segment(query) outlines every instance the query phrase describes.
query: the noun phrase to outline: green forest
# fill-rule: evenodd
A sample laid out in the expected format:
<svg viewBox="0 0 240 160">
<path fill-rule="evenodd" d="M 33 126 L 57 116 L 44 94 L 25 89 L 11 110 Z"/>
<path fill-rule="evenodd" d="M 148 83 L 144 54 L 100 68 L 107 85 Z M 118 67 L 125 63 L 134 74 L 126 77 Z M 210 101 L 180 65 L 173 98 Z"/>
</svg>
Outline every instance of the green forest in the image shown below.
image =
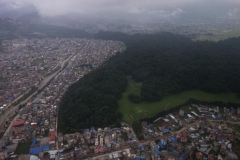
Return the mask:
<svg viewBox="0 0 240 160">
<path fill-rule="evenodd" d="M 167 33 L 160 33 L 152 35 L 128 35 L 120 33 L 101 32 L 94 35 L 94 38 L 109 40 L 117 40 L 122 41 L 126 44 L 127 48 L 123 53 L 119 53 L 112 57 L 101 66 L 82 78 L 71 86 L 64 95 L 59 106 L 58 131 L 65 133 L 78 131 L 83 128 L 89 128 L 90 126 L 101 127 L 115 124 L 120 121 L 123 115 L 121 112 L 118 112 L 118 100 L 122 98 L 122 93 L 126 90 L 128 83 L 127 76 L 131 76 L 133 80 L 141 84 L 140 94 L 132 94 L 127 96 L 133 103 L 148 102 L 155 102 L 161 100 L 163 97 L 174 94 L 178 94 L 188 90 L 201 90 L 210 93 L 223 93 L 232 92 L 239 95 L 240 91 L 240 38 L 233 38 L 218 42 L 200 41 L 195 42 L 184 36 Z"/>
</svg>

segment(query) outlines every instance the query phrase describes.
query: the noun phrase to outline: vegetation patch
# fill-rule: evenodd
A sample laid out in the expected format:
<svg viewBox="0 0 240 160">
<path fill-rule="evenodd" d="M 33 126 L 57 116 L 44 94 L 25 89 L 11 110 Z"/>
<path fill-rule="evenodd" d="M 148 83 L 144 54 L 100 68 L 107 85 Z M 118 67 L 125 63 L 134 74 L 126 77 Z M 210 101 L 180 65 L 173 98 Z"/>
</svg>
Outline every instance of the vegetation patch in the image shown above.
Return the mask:
<svg viewBox="0 0 240 160">
<path fill-rule="evenodd" d="M 121 136 L 124 141 L 128 141 L 128 136 L 126 132 L 121 132 L 122 136 Z"/>
<path fill-rule="evenodd" d="M 240 103 L 240 99 L 236 97 L 236 95 L 235 94 L 230 92 L 228 93 L 215 94 L 202 91 L 199 90 L 185 91 L 179 94 L 172 95 L 168 96 L 162 98 L 162 100 L 155 102 L 146 102 L 146 101 L 138 104 L 134 103 L 128 99 L 127 95 L 132 94 L 130 93 L 138 94 L 141 89 L 141 85 L 133 80 L 131 77 L 128 77 L 128 85 L 126 91 L 124 92 L 122 97 L 118 102 L 119 108 L 118 106 L 118 111 L 122 113 L 123 115 L 122 120 L 130 124 L 143 118 L 144 118 L 155 115 L 155 114 L 164 110 L 168 110 L 176 106 L 183 104 L 188 100 L 192 98 L 193 99 L 195 99 L 208 102 L 220 101 L 225 102 Z M 190 105 L 188 105 L 182 108 L 186 112 L 194 111 L 198 114 L 197 108 Z"/>
<path fill-rule="evenodd" d="M 228 38 L 239 37 L 240 35 L 240 30 L 238 29 L 231 29 L 229 30 L 215 30 L 209 31 L 211 32 L 207 35 L 202 35 L 198 36 L 193 40 L 208 41 L 206 40 L 210 41 L 219 42 L 217 41 L 228 39 Z"/>
<path fill-rule="evenodd" d="M 7 78 L 4 78 L 0 77 L 0 84 L 2 82 L 3 83 L 7 82 Z"/>
<path fill-rule="evenodd" d="M 31 142 L 26 142 L 28 143 L 19 143 L 15 153 L 19 155 L 22 154 L 29 154 L 30 146 L 31 146 Z"/>
<path fill-rule="evenodd" d="M 24 95 L 12 104 L 13 105 L 17 105 L 21 102 L 28 98 L 30 96 L 35 92 L 37 91 L 37 87 L 34 86 L 30 88 L 30 91 L 27 91 L 29 92 L 25 94 L 24 92 Z"/>
<path fill-rule="evenodd" d="M 236 141 L 233 141 L 233 145 L 232 148 L 233 152 L 237 154 L 238 158 L 240 157 L 240 151 L 239 153 L 240 149 L 240 142 L 238 140 L 234 140 Z"/>
<path fill-rule="evenodd" d="M 235 124 L 227 123 L 228 125 L 229 126 L 235 131 L 240 133 L 240 125 L 239 124 Z"/>
<path fill-rule="evenodd" d="M 0 45 L 0 51 L 3 51 L 7 49 L 7 47 L 4 47 Z"/>
<path fill-rule="evenodd" d="M 132 127 L 138 139 L 139 140 L 143 140 L 144 138 L 142 133 L 141 124 L 142 123 L 138 122 L 134 121 L 132 125 Z"/>
<path fill-rule="evenodd" d="M 44 62 L 44 60 L 42 59 L 37 59 L 32 62 L 32 66 L 36 66 L 40 64 L 40 63 L 43 64 Z"/>
<path fill-rule="evenodd" d="M 6 132 L 0 132 L 0 138 L 2 138 L 5 133 Z"/>
<path fill-rule="evenodd" d="M 128 48 L 122 53 L 118 53 L 107 61 L 101 66 L 82 78 L 68 89 L 62 99 L 59 108 L 58 129 L 62 132 L 74 132 L 90 126 L 101 127 L 113 125 L 121 119 L 131 124 L 133 121 L 137 121 L 142 118 L 152 117 L 162 111 L 169 111 L 176 106 L 185 102 L 190 98 L 208 102 L 222 101 L 223 102 L 239 102 L 235 95 L 240 95 L 240 70 L 239 66 L 240 54 L 240 38 L 234 38 L 216 43 L 207 41 L 201 42 L 193 42 L 189 38 L 179 35 L 175 35 L 168 33 L 162 33 L 151 35 L 128 35 L 120 33 L 100 32 L 93 36 L 99 39 L 123 41 Z M 143 102 L 140 103 L 140 97 Z"/>
</svg>

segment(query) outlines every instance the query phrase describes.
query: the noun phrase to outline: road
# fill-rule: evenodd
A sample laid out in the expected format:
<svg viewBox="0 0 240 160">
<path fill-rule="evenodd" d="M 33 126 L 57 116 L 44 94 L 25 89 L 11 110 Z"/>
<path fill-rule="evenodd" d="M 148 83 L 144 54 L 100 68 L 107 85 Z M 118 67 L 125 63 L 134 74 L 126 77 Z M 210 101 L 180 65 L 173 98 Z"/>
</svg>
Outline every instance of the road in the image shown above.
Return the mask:
<svg viewBox="0 0 240 160">
<path fill-rule="evenodd" d="M 18 106 L 24 104 L 28 102 L 30 98 L 32 98 L 33 95 L 37 94 L 37 91 L 36 91 L 27 98 L 23 101 L 17 105 L 11 107 L 11 106 L 6 110 L 5 111 L 0 117 L 0 126 L 2 126 L 6 119 L 9 117 L 13 116 L 15 111 L 18 109 Z M 54 73 L 46 77 L 44 77 L 38 89 L 42 89 L 50 80 L 58 74 L 59 70 Z M 65 60 L 61 63 L 61 69 L 65 66 L 66 62 L 67 62 L 75 55 L 73 54 L 70 56 Z"/>
<path fill-rule="evenodd" d="M 39 87 L 39 89 L 43 88 L 50 80 L 58 74 L 59 70 L 49 76 L 45 77 L 42 81 L 42 82 Z M 67 62 L 71 59 L 74 54 L 73 54 L 70 56 L 65 60 L 61 63 L 61 69 L 65 66 L 66 62 Z"/>
<path fill-rule="evenodd" d="M 238 124 L 239 126 L 240 122 L 239 121 L 235 121 L 225 120 L 219 119 L 221 120 L 212 120 L 210 121 L 217 122 L 221 122 L 221 121 L 225 123 L 236 124 Z"/>
</svg>

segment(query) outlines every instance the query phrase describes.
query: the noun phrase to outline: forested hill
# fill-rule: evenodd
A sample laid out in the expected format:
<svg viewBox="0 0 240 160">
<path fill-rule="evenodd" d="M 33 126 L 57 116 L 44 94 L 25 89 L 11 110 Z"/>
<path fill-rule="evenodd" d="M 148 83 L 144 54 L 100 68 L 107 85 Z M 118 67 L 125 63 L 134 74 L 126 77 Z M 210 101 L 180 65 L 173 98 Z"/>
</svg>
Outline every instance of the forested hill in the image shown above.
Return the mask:
<svg viewBox="0 0 240 160">
<path fill-rule="evenodd" d="M 215 93 L 229 92 L 240 93 L 240 38 L 236 38 L 230 39 L 216 43 L 207 41 L 203 42 L 194 42 L 187 38 L 179 35 L 175 35 L 168 33 L 161 33 L 153 35 L 128 35 L 117 33 L 102 32 L 94 36 L 95 38 L 121 40 L 128 46 L 124 53 L 119 53 L 111 58 L 100 67 L 84 77 L 70 87 L 63 97 L 59 107 L 59 131 L 64 132 L 73 132 L 83 128 L 88 128 L 92 126 L 98 127 L 114 124 L 121 118 L 122 114 L 116 112 L 118 105 L 117 101 L 121 98 L 122 94 L 127 86 L 127 81 L 126 76 L 131 75 L 135 81 L 142 82 L 141 96 L 133 95 L 133 97 L 142 101 L 159 101 L 164 96 L 181 92 L 187 90 L 197 89 Z"/>
</svg>

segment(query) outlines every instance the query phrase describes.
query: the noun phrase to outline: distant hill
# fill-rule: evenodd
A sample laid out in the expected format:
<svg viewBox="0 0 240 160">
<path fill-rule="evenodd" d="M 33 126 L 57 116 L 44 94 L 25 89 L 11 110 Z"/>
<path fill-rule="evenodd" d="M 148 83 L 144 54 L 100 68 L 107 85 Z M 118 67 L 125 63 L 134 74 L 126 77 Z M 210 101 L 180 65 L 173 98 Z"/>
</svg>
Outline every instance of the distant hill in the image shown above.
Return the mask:
<svg viewBox="0 0 240 160">
<path fill-rule="evenodd" d="M 68 90 L 63 97 L 59 107 L 58 129 L 62 132 L 74 132 L 80 129 L 92 126 L 100 127 L 108 125 L 116 124 L 123 114 L 117 112 L 118 102 L 127 86 L 127 81 L 126 76 L 131 75 L 135 81 L 142 82 L 141 93 L 139 98 L 143 101 L 159 101 L 163 96 L 179 93 L 183 91 L 197 89 L 213 93 L 220 93 L 229 92 L 240 93 L 240 38 L 234 38 L 216 43 L 207 41 L 203 42 L 194 42 L 183 36 L 166 33 L 162 33 L 151 35 L 126 35 L 121 33 L 101 32 L 93 36 L 96 38 L 109 40 L 110 39 L 123 41 L 127 47 L 125 53 L 119 53 L 111 58 L 100 67 L 82 78 L 77 82 L 70 86 Z"/>
<path fill-rule="evenodd" d="M 21 8 L 17 8 L 13 9 L 5 6 L 5 7 L 1 5 L 0 8 L 0 17 L 9 18 L 13 19 L 14 20 L 15 20 L 20 17 L 26 14 L 28 14 L 37 12 L 36 8 L 33 6 L 26 6 Z"/>
<path fill-rule="evenodd" d="M 5 31 L 13 31 L 11 32 L 15 31 L 15 32 L 22 26 L 16 23 L 15 22 L 13 19 L 7 18 L 0 18 L 0 30 Z"/>
<path fill-rule="evenodd" d="M 90 34 L 82 30 L 78 29 L 74 29 L 63 27 L 55 26 L 51 25 L 39 24 L 31 24 L 28 26 L 33 32 L 37 32 L 45 34 L 48 37 L 54 38 L 58 37 L 71 38 L 90 38 Z"/>
<path fill-rule="evenodd" d="M 35 13 L 31 13 L 25 14 L 15 20 L 18 22 L 21 22 L 27 24 L 38 23 L 42 21 L 41 17 L 39 16 L 38 12 L 33 12 Z"/>
<path fill-rule="evenodd" d="M 23 25 L 18 23 L 14 20 L 10 18 L 0 18 L 0 32 L 1 30 L 0 37 L 0 42 L 1 40 L 5 40 L 19 38 L 19 33 L 23 33 L 28 31 L 28 29 Z"/>
<path fill-rule="evenodd" d="M 47 37 L 54 38 L 58 37 L 73 38 L 90 38 L 91 36 L 90 34 L 80 29 L 74 29 L 63 27 L 56 26 L 37 23 L 38 20 L 41 21 L 41 20 L 36 12 L 35 16 L 34 14 L 31 14 L 22 16 L 16 20 L 9 18 L 0 18 L 0 31 L 3 33 L 0 33 L 0 41 L 3 40 L 13 39 L 18 38 L 40 38 Z"/>
</svg>

